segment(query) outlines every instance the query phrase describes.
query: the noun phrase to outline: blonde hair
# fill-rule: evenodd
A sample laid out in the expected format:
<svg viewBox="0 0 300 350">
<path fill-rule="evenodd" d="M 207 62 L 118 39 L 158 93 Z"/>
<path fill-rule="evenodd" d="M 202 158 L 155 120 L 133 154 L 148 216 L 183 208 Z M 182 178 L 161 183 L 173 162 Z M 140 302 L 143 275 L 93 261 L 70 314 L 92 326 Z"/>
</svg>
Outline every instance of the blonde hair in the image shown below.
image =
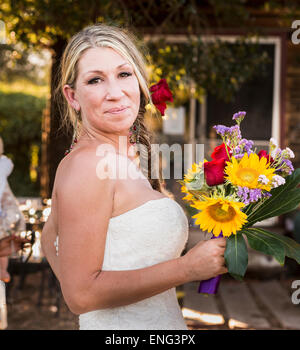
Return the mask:
<svg viewBox="0 0 300 350">
<path fill-rule="evenodd" d="M 76 88 L 76 81 L 78 74 L 78 64 L 81 57 L 86 50 L 97 47 L 108 47 L 114 49 L 126 59 L 132 66 L 139 83 L 140 91 L 140 106 L 138 114 L 134 124 L 138 124 L 139 130 L 139 142 L 147 147 L 147 155 L 140 151 L 140 156 L 142 171 L 144 162 L 143 159 L 147 158 L 147 168 L 145 172 L 148 173 L 148 179 L 153 189 L 164 192 L 163 183 L 160 172 L 157 172 L 159 179 L 151 179 L 151 141 L 153 136 L 147 128 L 145 122 L 144 117 L 146 110 L 145 106 L 149 103 L 152 104 L 151 97 L 148 86 L 149 84 L 147 75 L 146 64 L 143 53 L 144 48 L 138 41 L 136 37 L 126 29 L 113 25 L 98 23 L 87 27 L 73 36 L 68 43 L 63 54 L 60 66 L 60 80 L 55 93 L 58 103 L 59 108 L 62 108 L 62 126 L 68 129 L 72 128 L 75 135 L 79 135 L 81 131 L 82 125 L 80 118 L 73 109 L 67 102 L 62 93 L 64 85 L 68 84 L 71 88 Z"/>
</svg>

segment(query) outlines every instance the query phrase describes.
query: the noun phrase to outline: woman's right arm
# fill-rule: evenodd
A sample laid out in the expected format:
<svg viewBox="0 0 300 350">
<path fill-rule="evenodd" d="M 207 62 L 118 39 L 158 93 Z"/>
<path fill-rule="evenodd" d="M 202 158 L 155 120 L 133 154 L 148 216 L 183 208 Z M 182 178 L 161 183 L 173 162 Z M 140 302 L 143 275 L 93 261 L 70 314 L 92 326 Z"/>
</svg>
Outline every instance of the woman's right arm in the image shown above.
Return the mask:
<svg viewBox="0 0 300 350">
<path fill-rule="evenodd" d="M 79 314 L 98 309 L 108 308 L 131 304 L 163 292 L 169 289 L 193 280 L 206 279 L 227 271 L 223 266 L 224 262 L 225 239 L 217 239 L 200 243 L 182 257 L 173 259 L 141 269 L 122 271 L 103 271 L 102 268 L 107 230 L 113 207 L 114 187 L 115 183 L 113 179 L 99 179 L 96 173 L 97 164 L 99 160 L 92 152 L 88 157 L 79 155 L 69 169 L 68 181 L 60 185 L 57 191 L 58 225 L 59 237 L 59 280 L 65 300 L 72 312 Z"/>
</svg>

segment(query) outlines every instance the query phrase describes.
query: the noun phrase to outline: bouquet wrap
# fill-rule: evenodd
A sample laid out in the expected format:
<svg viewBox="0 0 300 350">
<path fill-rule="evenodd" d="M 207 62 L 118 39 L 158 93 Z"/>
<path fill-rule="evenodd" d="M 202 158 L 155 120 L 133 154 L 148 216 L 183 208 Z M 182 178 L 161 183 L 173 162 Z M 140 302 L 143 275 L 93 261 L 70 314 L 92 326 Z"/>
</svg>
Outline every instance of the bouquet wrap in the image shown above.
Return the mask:
<svg viewBox="0 0 300 350">
<path fill-rule="evenodd" d="M 198 292 L 198 293 L 209 294 L 215 294 L 217 293 L 221 277 L 221 275 L 218 275 L 218 276 L 211 278 L 210 279 L 201 281 L 199 285 Z M 222 231 L 218 237 L 224 237 L 223 236 Z M 218 238 L 214 236 L 213 236 L 212 235 L 211 239 Z"/>
</svg>

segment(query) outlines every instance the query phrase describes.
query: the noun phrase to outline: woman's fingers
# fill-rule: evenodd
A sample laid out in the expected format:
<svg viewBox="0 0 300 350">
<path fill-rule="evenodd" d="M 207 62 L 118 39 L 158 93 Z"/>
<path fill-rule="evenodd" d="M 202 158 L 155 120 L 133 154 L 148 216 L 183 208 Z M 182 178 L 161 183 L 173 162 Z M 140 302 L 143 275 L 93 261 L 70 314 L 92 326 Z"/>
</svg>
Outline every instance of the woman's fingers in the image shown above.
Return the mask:
<svg viewBox="0 0 300 350">
<path fill-rule="evenodd" d="M 223 274 L 228 273 L 228 269 L 226 267 L 222 267 L 220 271 L 220 274 Z"/>
<path fill-rule="evenodd" d="M 217 238 L 215 239 L 219 246 L 225 248 L 226 248 L 226 244 L 227 242 L 226 238 L 222 237 L 221 238 Z"/>
</svg>

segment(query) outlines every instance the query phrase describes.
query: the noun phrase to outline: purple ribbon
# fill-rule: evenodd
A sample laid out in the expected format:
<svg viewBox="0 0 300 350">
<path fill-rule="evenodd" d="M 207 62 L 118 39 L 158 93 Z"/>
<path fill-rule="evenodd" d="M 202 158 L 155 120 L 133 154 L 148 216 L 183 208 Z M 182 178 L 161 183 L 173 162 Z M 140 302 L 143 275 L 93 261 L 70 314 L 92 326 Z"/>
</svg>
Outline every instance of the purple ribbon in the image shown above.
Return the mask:
<svg viewBox="0 0 300 350">
<path fill-rule="evenodd" d="M 211 278 L 210 279 L 201 281 L 199 285 L 198 292 L 199 293 L 212 294 L 216 294 L 218 290 L 219 282 L 220 284 L 221 275 L 218 275 L 218 276 Z M 210 238 L 213 239 L 223 237 L 222 230 L 218 237 L 215 237 L 214 235 Z"/>
</svg>

